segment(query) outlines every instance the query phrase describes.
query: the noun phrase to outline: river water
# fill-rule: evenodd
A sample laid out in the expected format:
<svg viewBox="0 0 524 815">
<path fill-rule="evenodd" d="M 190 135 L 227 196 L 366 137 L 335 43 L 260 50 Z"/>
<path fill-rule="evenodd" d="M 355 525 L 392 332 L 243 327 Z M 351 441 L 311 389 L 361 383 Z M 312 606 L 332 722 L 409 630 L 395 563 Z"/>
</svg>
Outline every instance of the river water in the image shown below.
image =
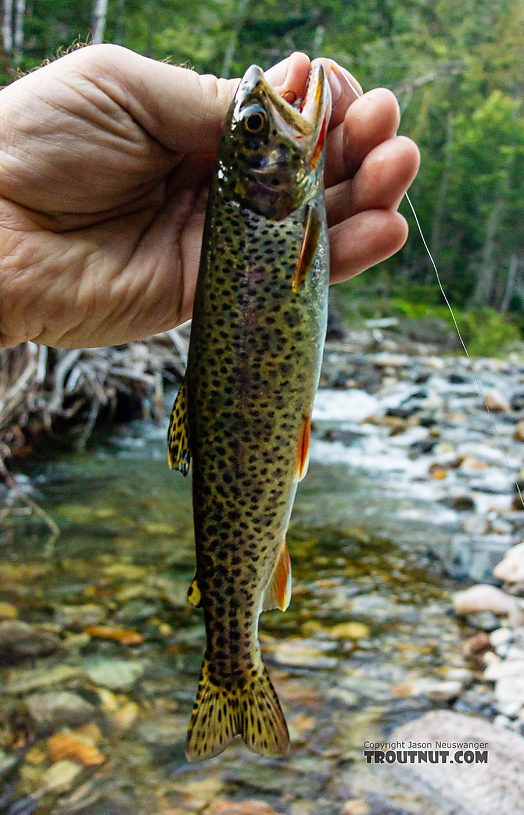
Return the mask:
<svg viewBox="0 0 524 815">
<path fill-rule="evenodd" d="M 263 652 L 286 713 L 292 740 L 291 754 L 279 760 L 257 757 L 238 744 L 204 764 L 189 765 L 184 758 L 184 742 L 204 648 L 203 616 L 186 602 L 186 591 L 194 573 L 190 480 L 168 470 L 165 458 L 165 428 L 139 421 L 110 436 L 98 432 L 86 452 L 57 454 L 42 449 L 29 467 L 36 498 L 61 528 L 60 537 L 50 545 L 48 530 L 22 516 L 2 533 L 0 613 L 31 625 L 36 643 L 33 657 L 4 659 L 0 668 L 0 811 L 13 815 L 79 813 L 86 815 L 180 815 L 192 812 L 297 815 L 333 815 L 349 801 L 357 812 L 439 813 L 438 804 L 405 789 L 401 781 L 379 786 L 363 755 L 364 743 L 379 741 L 392 727 L 429 709 L 452 705 L 455 685 L 467 681 L 458 622 L 450 612 L 450 593 L 457 588 L 424 546 L 428 530 L 405 501 L 347 463 L 329 461 L 324 442 L 317 435 L 308 476 L 299 489 L 288 537 L 293 573 L 293 595 L 289 611 L 264 613 L 260 626 Z M 317 429 L 324 428 L 320 395 Z M 48 649 L 38 641 L 48 635 L 54 638 Z M 252 802 L 235 809 L 232 801 Z"/>
</svg>

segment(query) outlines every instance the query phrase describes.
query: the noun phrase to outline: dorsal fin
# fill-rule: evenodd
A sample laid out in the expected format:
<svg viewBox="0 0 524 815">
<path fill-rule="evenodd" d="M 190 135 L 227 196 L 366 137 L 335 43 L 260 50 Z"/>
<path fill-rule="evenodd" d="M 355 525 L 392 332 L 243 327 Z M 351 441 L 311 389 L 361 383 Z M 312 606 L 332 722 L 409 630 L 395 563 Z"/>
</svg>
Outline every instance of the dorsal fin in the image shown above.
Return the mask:
<svg viewBox="0 0 524 815">
<path fill-rule="evenodd" d="M 262 604 L 262 610 L 268 610 L 276 608 L 285 611 L 289 605 L 291 594 L 291 567 L 290 558 L 286 542 L 287 541 L 283 540 L 278 551 L 274 567 L 263 595 Z"/>
</svg>

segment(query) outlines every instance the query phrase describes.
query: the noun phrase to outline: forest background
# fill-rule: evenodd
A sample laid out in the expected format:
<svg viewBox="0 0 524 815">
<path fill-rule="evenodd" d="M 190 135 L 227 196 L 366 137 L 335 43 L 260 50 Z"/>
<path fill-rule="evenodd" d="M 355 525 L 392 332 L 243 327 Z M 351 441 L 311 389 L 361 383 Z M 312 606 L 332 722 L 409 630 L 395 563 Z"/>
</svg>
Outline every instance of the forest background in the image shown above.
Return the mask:
<svg viewBox="0 0 524 815">
<path fill-rule="evenodd" d="M 522 45 L 524 29 L 524 7 L 520 0 L 363 0 L 317 0 L 313 2 L 262 0 L 101 0 L 2 0 L 2 48 L 0 67 L 2 84 L 83 42 L 116 42 L 150 57 L 225 76 L 241 75 L 252 61 L 266 68 L 297 48 L 313 56 L 330 55 L 353 72 L 364 87 L 387 86 L 397 94 L 402 110 L 401 132 L 413 138 L 421 148 L 422 166 L 411 195 L 432 251 L 437 260 L 446 292 L 459 314 L 466 339 L 473 343 L 472 353 L 496 354 L 524 332 L 524 301 L 523 248 L 519 230 L 524 208 L 524 124 L 522 114 Z M 405 248 L 371 274 L 336 288 L 335 301 L 347 318 L 380 317 L 397 314 L 413 317 L 449 319 L 431 265 L 411 217 L 411 233 Z M 405 202 L 402 210 L 410 218 Z"/>
</svg>

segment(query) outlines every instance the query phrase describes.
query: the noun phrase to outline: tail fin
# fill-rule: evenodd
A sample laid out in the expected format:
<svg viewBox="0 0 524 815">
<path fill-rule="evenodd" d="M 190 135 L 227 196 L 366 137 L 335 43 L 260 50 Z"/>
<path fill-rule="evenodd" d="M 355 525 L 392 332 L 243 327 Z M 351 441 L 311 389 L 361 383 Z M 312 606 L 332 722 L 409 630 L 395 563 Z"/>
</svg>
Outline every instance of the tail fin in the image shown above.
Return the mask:
<svg viewBox="0 0 524 815">
<path fill-rule="evenodd" d="M 243 688 L 233 688 L 229 690 L 212 683 L 209 677 L 208 660 L 204 659 L 198 691 L 188 731 L 186 751 L 186 756 L 189 761 L 195 761 L 214 756 L 222 752 L 231 742 L 237 734 L 241 734 L 246 746 L 254 752 L 266 755 L 283 755 L 289 750 L 289 735 L 280 704 L 266 669 L 261 664 L 259 673 L 254 677 L 250 678 Z"/>
</svg>

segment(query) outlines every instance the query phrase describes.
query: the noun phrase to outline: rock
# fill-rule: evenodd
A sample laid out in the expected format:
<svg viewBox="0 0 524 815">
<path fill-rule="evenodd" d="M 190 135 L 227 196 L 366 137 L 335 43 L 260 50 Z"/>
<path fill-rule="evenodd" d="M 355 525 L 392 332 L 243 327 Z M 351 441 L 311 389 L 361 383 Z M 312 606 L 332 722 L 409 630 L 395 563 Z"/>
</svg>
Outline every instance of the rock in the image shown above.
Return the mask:
<svg viewBox="0 0 524 815">
<path fill-rule="evenodd" d="M 179 715 L 163 712 L 151 715 L 137 726 L 137 730 L 139 737 L 150 744 L 165 745 L 172 745 L 185 739 L 187 728 L 187 718 Z"/>
<path fill-rule="evenodd" d="M 360 622 L 349 622 L 345 623 L 338 623 L 329 630 L 329 635 L 337 639 L 344 639 L 357 640 L 368 636 L 370 632 L 368 626 Z"/>
<path fill-rule="evenodd" d="M 431 677 L 421 677 L 414 679 L 399 683 L 393 686 L 391 690 L 392 696 L 403 698 L 413 696 L 423 696 L 434 701 L 448 701 L 457 697 L 463 688 L 463 683 L 459 680 L 442 680 Z"/>
<path fill-rule="evenodd" d="M 391 741 L 431 742 L 433 749 L 437 749 L 437 742 L 469 742 L 485 746 L 471 749 L 488 750 L 488 763 L 449 763 L 445 765 L 428 763 L 401 764 L 398 769 L 404 784 L 411 784 L 416 790 L 422 784 L 438 801 L 439 811 L 448 815 L 492 815 L 496 813 L 521 813 L 524 796 L 524 739 L 515 733 L 499 727 L 479 717 L 441 710 L 431 712 L 395 729 L 389 737 Z"/>
<path fill-rule="evenodd" d="M 5 751 L 0 748 L 0 778 L 11 770 L 17 762 L 17 757 L 12 755 L 7 754 Z"/>
<path fill-rule="evenodd" d="M 521 420 L 516 423 L 513 436 L 514 440 L 520 442 L 524 442 L 524 420 Z"/>
<path fill-rule="evenodd" d="M 464 517 L 461 521 L 461 524 L 463 531 L 473 535 L 482 535 L 488 530 L 488 520 L 484 515 L 478 514 L 472 514 Z"/>
<path fill-rule="evenodd" d="M 66 759 L 78 764 L 85 766 L 101 765 L 106 760 L 104 755 L 100 752 L 97 746 L 93 743 L 93 739 L 78 731 L 74 731 L 65 729 L 60 732 L 53 735 L 47 740 L 47 745 L 52 761 L 55 762 Z"/>
<path fill-rule="evenodd" d="M 513 394 L 510 400 L 511 409 L 515 411 L 519 411 L 524 410 L 524 391 L 520 391 L 522 392 L 517 392 Z"/>
<path fill-rule="evenodd" d="M 48 655 L 58 650 L 60 646 L 60 639 L 53 634 L 40 630 L 34 626 L 19 620 L 6 620 L 0 623 L 0 656 L 9 661 L 32 657 Z"/>
<path fill-rule="evenodd" d="M 470 495 L 459 493 L 446 496 L 441 499 L 441 503 L 457 511 L 470 511 L 475 509 L 475 501 Z"/>
<path fill-rule="evenodd" d="M 503 654 L 505 654 L 513 638 L 513 631 L 509 628 L 499 628 L 492 631 L 489 636 L 491 645 L 498 654 L 500 649 L 503 649 Z"/>
<path fill-rule="evenodd" d="M 93 625 L 84 629 L 83 632 L 92 638 L 97 638 L 111 641 L 115 641 L 125 645 L 136 645 L 141 644 L 144 640 L 143 635 L 134 629 L 103 625 Z"/>
<path fill-rule="evenodd" d="M 79 667 L 67 665 L 56 665 L 58 666 L 35 669 L 13 670 L 9 672 L 6 688 L 7 692 L 12 694 L 23 693 L 33 690 L 69 680 L 82 675 L 83 671 Z"/>
<path fill-rule="evenodd" d="M 500 678 L 496 683 L 494 692 L 497 705 L 501 713 L 507 716 L 512 717 L 517 716 L 524 705 L 524 676 L 505 676 Z"/>
<path fill-rule="evenodd" d="M 484 670 L 484 678 L 489 681 L 496 681 L 505 677 L 522 675 L 524 678 L 524 660 L 512 659 L 504 659 L 490 665 Z"/>
<path fill-rule="evenodd" d="M 524 541 L 509 549 L 505 556 L 496 566 L 493 571 L 495 577 L 506 582 L 513 583 L 524 581 Z"/>
<path fill-rule="evenodd" d="M 56 793 L 63 792 L 70 788 L 75 778 L 81 771 L 81 767 L 69 760 L 62 760 L 55 763 L 47 770 L 42 777 L 42 786 L 48 792 L 52 792 Z"/>
<path fill-rule="evenodd" d="M 0 602 L 0 619 L 14 619 L 18 617 L 18 611 L 16 607 L 10 603 L 6 602 Z"/>
<path fill-rule="evenodd" d="M 58 606 L 55 610 L 55 621 L 60 627 L 79 631 L 87 627 L 99 624 L 105 620 L 107 616 L 107 611 L 104 606 L 89 603 L 80 605 L 68 605 Z"/>
<path fill-rule="evenodd" d="M 96 712 L 94 706 L 77 694 L 65 691 L 45 693 L 36 693 L 29 696 L 24 700 L 33 726 L 38 730 L 55 729 L 66 726 L 78 726 L 83 724 L 93 717 Z"/>
<path fill-rule="evenodd" d="M 490 637 L 485 631 L 479 631 L 478 633 L 468 638 L 464 643 L 463 650 L 464 655 L 469 658 L 479 658 L 484 653 L 492 648 Z"/>
<path fill-rule="evenodd" d="M 109 720 L 113 728 L 120 734 L 129 729 L 136 721 L 140 710 L 138 704 L 132 701 L 128 701 L 117 710 L 108 715 Z"/>
<path fill-rule="evenodd" d="M 353 799 L 345 802 L 340 811 L 340 815 L 370 815 L 371 811 L 368 805 L 364 800 L 358 799 Z"/>
<path fill-rule="evenodd" d="M 84 664 L 84 669 L 93 682 L 111 689 L 124 689 L 132 686 L 137 679 L 143 674 L 148 664 L 139 660 L 125 660 L 100 657 L 96 656 L 87 659 Z"/>
<path fill-rule="evenodd" d="M 511 406 L 509 401 L 501 392 L 494 388 L 484 391 L 484 402 L 491 412 L 506 412 L 511 410 Z"/>
<path fill-rule="evenodd" d="M 469 626 L 480 629 L 486 632 L 489 632 L 495 629 L 499 626 L 499 621 L 497 616 L 491 612 L 478 612 L 467 615 L 466 621 Z"/>
<path fill-rule="evenodd" d="M 208 807 L 204 810 L 203 815 L 283 815 L 277 812 L 265 802 L 257 800 L 235 801 L 229 801 L 225 799 L 218 798 Z"/>
<path fill-rule="evenodd" d="M 459 616 L 465 616 L 475 613 L 487 611 L 497 615 L 507 615 L 515 624 L 522 616 L 519 604 L 515 597 L 509 595 L 497 588 L 488 584 L 478 584 L 455 594 L 453 600 L 456 614 Z"/>
</svg>

